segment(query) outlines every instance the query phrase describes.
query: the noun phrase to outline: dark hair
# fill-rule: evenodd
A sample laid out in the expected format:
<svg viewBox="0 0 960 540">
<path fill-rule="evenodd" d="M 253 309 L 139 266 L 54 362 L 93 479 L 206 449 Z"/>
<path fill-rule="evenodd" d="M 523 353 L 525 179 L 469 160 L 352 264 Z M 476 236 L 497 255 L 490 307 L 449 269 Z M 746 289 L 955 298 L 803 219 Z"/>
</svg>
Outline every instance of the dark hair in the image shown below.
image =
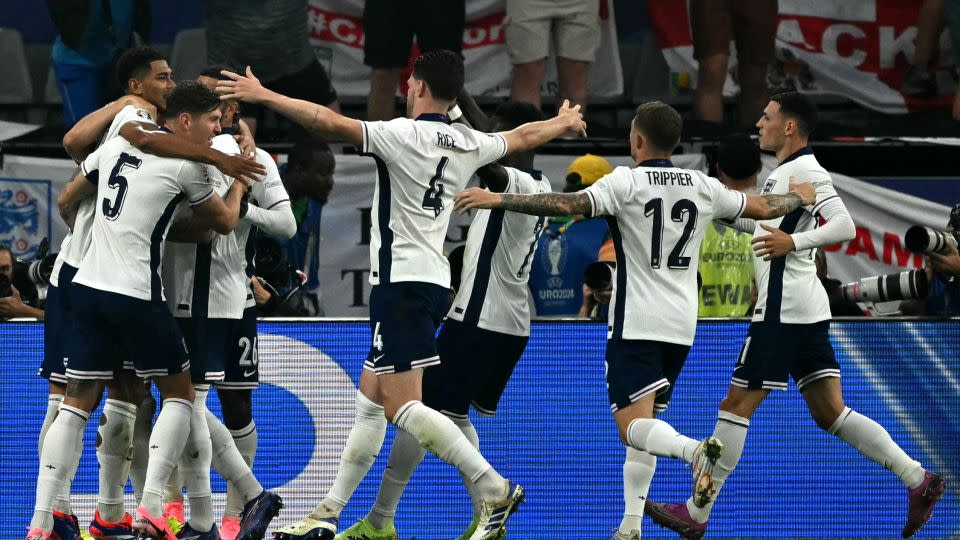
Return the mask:
<svg viewBox="0 0 960 540">
<path fill-rule="evenodd" d="M 543 120 L 544 116 L 541 110 L 537 107 L 529 103 L 511 100 L 501 103 L 497 108 L 493 116 L 496 120 L 499 129 L 506 131 L 514 129 L 524 124 Z"/>
<path fill-rule="evenodd" d="M 128 49 L 121 54 L 116 63 L 116 73 L 117 81 L 121 90 L 125 93 L 128 87 L 128 82 L 130 78 L 138 79 L 142 78 L 150 72 L 152 62 L 166 59 L 158 51 L 150 47 L 137 47 Z"/>
<path fill-rule="evenodd" d="M 288 156 L 287 167 L 287 173 L 307 168 L 317 161 L 318 156 L 329 154 L 331 163 L 334 162 L 332 151 L 327 143 L 322 140 L 313 138 L 302 138 L 295 143 Z"/>
<path fill-rule="evenodd" d="M 463 88 L 464 82 L 464 66 L 462 57 L 458 54 L 448 50 L 439 49 L 427 52 L 422 54 L 414 61 L 412 74 L 414 78 L 425 82 L 435 100 L 452 101 L 456 99 Z"/>
<path fill-rule="evenodd" d="M 1 252 L 5 251 L 10 253 L 10 255 L 11 259 L 15 259 L 13 252 L 11 248 L 4 244 L 0 244 L 0 252 Z"/>
<path fill-rule="evenodd" d="M 218 94 L 204 85 L 195 81 L 188 80 L 179 82 L 173 90 L 167 95 L 165 116 L 172 119 L 182 113 L 201 114 L 209 112 L 219 108 L 221 104 Z"/>
<path fill-rule="evenodd" d="M 737 180 L 743 180 L 757 173 L 761 168 L 760 150 L 747 134 L 738 133 L 725 136 L 721 141 L 718 149 L 717 166 L 728 176 Z"/>
<path fill-rule="evenodd" d="M 232 68 L 225 65 L 215 64 L 216 65 L 211 65 L 204 68 L 200 71 L 199 76 L 203 76 L 211 78 L 218 80 L 227 80 L 229 79 L 220 73 L 225 70 L 228 71 L 237 71 Z"/>
<path fill-rule="evenodd" d="M 633 127 L 638 131 L 643 134 L 648 143 L 657 150 L 666 153 L 672 153 L 679 143 L 682 130 L 682 120 L 678 112 L 671 106 L 659 101 L 643 103 L 636 110 L 636 114 L 633 120 Z"/>
<path fill-rule="evenodd" d="M 814 102 L 807 96 L 798 92 L 786 92 L 773 95 L 770 100 L 780 105 L 780 112 L 784 117 L 793 119 L 797 122 L 799 134 L 803 137 L 809 137 L 818 124 L 818 111 Z"/>
</svg>

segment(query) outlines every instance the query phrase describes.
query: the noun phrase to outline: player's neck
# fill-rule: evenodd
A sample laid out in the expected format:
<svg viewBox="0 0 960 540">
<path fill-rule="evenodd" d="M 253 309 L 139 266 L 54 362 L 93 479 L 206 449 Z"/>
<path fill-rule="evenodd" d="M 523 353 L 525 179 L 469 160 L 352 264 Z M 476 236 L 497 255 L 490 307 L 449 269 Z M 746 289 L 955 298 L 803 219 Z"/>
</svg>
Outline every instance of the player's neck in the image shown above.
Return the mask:
<svg viewBox="0 0 960 540">
<path fill-rule="evenodd" d="M 415 119 L 424 114 L 435 114 L 446 115 L 450 105 L 446 103 L 441 103 L 431 99 L 419 99 L 411 112 L 411 118 Z"/>
<path fill-rule="evenodd" d="M 776 152 L 776 156 L 778 163 L 783 163 L 787 158 L 808 145 L 808 141 L 806 139 L 794 138 L 786 139 L 785 145 Z"/>
<path fill-rule="evenodd" d="M 745 179 L 735 179 L 725 176 L 722 183 L 732 190 L 743 192 L 756 188 L 757 184 L 757 177 L 755 175 Z"/>
<path fill-rule="evenodd" d="M 653 152 L 647 152 L 641 149 L 637 152 L 636 157 L 636 162 L 637 166 L 646 161 L 651 160 L 663 160 L 670 161 L 673 155 L 669 153 Z"/>
</svg>

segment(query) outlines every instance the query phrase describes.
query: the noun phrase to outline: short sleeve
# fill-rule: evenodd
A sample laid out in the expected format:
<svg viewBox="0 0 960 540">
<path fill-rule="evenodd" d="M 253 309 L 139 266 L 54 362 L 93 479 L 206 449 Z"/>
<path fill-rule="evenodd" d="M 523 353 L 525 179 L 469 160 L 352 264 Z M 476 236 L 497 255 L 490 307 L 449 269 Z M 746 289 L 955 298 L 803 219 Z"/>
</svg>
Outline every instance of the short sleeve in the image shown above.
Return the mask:
<svg viewBox="0 0 960 540">
<path fill-rule="evenodd" d="M 479 151 L 478 162 L 480 167 L 497 161 L 505 155 L 507 150 L 507 146 L 505 138 L 499 133 L 486 133 L 475 131 Z"/>
<path fill-rule="evenodd" d="M 363 138 L 361 152 L 375 154 L 386 162 L 390 162 L 397 158 L 413 135 L 413 121 L 406 118 L 399 118 L 389 121 L 361 122 Z"/>
<path fill-rule="evenodd" d="M 187 203 L 191 206 L 195 206 L 204 202 L 211 198 L 215 192 L 207 175 L 206 169 L 203 165 L 193 162 L 184 161 L 178 173 L 177 181 L 183 193 L 185 194 Z"/>
<path fill-rule="evenodd" d="M 258 206 L 266 210 L 290 204 L 289 196 L 285 189 L 276 164 L 271 156 L 266 152 L 258 148 L 256 151 L 256 158 L 257 162 L 265 167 L 266 173 L 260 182 L 254 182 L 252 189 L 252 196 Z"/>
<path fill-rule="evenodd" d="M 99 161 L 103 146 L 98 148 L 98 149 L 91 153 L 81 162 L 80 167 L 81 171 L 87 180 L 96 186 L 99 178 Z"/>
<path fill-rule="evenodd" d="M 126 124 L 132 122 L 149 124 L 155 126 L 155 120 L 146 110 L 129 105 L 127 105 L 115 116 L 108 129 L 106 135 L 106 140 L 111 139 L 119 134 L 120 129 Z"/>
<path fill-rule="evenodd" d="M 710 193 L 710 198 L 713 204 L 713 213 L 714 219 L 720 219 L 730 221 L 738 219 L 746 208 L 746 196 L 744 193 L 730 189 L 724 185 L 717 179 L 709 176 L 701 175 Z"/>
<path fill-rule="evenodd" d="M 214 189 L 214 191 L 223 196 L 229 188 L 234 179 L 228 176 L 213 165 L 204 165 L 209 183 Z M 211 146 L 214 149 L 228 155 L 239 155 L 241 152 L 236 140 L 230 135 L 220 135 L 213 138 Z"/>
<path fill-rule="evenodd" d="M 625 202 L 629 200 L 634 188 L 630 171 L 627 167 L 619 167 L 611 173 L 603 177 L 583 191 L 589 196 L 592 208 L 591 215 L 595 216 L 604 215 L 615 216 L 619 214 Z"/>
</svg>

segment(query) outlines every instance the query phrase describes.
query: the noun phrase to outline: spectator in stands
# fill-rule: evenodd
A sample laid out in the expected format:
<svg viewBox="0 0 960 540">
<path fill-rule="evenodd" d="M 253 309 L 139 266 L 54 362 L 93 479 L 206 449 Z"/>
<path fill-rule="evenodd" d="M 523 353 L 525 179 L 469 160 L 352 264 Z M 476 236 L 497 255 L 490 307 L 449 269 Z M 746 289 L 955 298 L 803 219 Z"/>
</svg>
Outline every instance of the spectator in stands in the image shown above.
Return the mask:
<svg viewBox="0 0 960 540">
<path fill-rule="evenodd" d="M 529 283 L 537 316 L 577 316 L 584 303 L 584 272 L 589 265 L 597 260 L 597 254 L 609 232 L 604 219 L 576 216 L 572 218 L 551 218 L 539 240 L 534 262 L 532 262 Z M 568 169 L 564 192 L 576 192 L 592 184 L 613 170 L 610 164 L 602 157 L 588 154 L 574 160 Z"/>
<path fill-rule="evenodd" d="M 709 226 L 701 246 L 699 271 L 702 281 L 698 314 L 701 317 L 742 317 L 748 315 L 756 299 L 754 276 L 754 255 L 751 243 L 753 236 L 713 221 Z M 730 189 L 747 193 L 757 193 L 757 175 L 761 169 L 760 150 L 746 134 L 735 134 L 726 136 L 721 142 L 718 151 L 717 174 L 721 181 Z"/>
<path fill-rule="evenodd" d="M 337 95 L 325 70 L 318 60 L 309 39 L 307 0 L 204 0 L 204 14 L 207 38 L 207 55 L 209 63 L 233 66 L 243 72 L 244 67 L 249 66 L 266 88 L 290 97 L 320 104 L 339 112 Z M 255 134 L 258 121 L 262 123 L 264 112 L 262 107 L 245 105 L 244 120 Z M 293 130 L 297 138 L 305 138 L 306 132 L 297 126 Z"/>
<path fill-rule="evenodd" d="M 928 295 L 926 299 L 911 300 L 902 302 L 900 308 L 901 312 L 905 315 L 950 316 L 960 316 L 960 253 L 955 245 L 948 245 L 946 249 L 938 253 L 933 253 L 925 257 L 925 270 L 929 279 L 930 286 Z M 960 229 L 960 204 L 957 204 L 951 212 L 950 217 L 946 230 L 954 235 L 957 240 Z"/>
<path fill-rule="evenodd" d="M 48 10 L 58 32 L 52 51 L 52 63 L 63 105 L 64 124 L 68 129 L 79 120 L 121 94 L 120 88 L 114 83 L 113 71 L 114 62 L 121 52 L 133 44 L 133 31 L 137 32 L 142 40 L 148 40 L 151 23 L 150 0 L 81 0 L 61 1 L 47 0 Z"/>
<path fill-rule="evenodd" d="M 938 48 L 940 36 L 944 27 L 944 0 L 926 0 L 919 11 L 917 21 L 917 33 L 915 41 L 915 48 L 914 63 L 909 70 L 901 87 L 902 93 L 908 96 L 926 98 L 934 98 L 938 92 L 934 73 L 938 62 Z"/>
<path fill-rule="evenodd" d="M 31 306 L 24 302 L 17 288 L 13 285 L 14 277 L 14 255 L 8 247 L 0 244 L 0 295 L 5 295 L 0 297 L 0 320 L 18 317 L 44 319 L 44 311 Z M 9 295 L 6 295 L 6 286 L 9 286 Z"/>
<path fill-rule="evenodd" d="M 411 45 L 415 36 L 421 54 L 432 50 L 445 49 L 461 54 L 465 24 L 465 0 L 367 0 L 364 5 L 363 19 L 364 33 L 364 63 L 371 68 L 370 87 L 367 103 L 367 119 L 371 121 L 394 119 L 396 111 L 396 95 L 402 72 L 407 67 L 411 59 Z"/>
<path fill-rule="evenodd" d="M 691 30 L 695 57 L 699 64 L 694 106 L 695 114 L 699 120 L 722 124 L 724 111 L 722 91 L 727 76 L 730 42 L 734 40 L 737 50 L 740 91 L 738 102 L 739 125 L 752 130 L 756 120 L 757 112 L 762 110 L 769 99 L 766 78 L 768 64 L 773 60 L 778 10 L 777 0 L 691 0 L 690 5 Z"/>
<path fill-rule="evenodd" d="M 955 74 L 960 72 L 960 3 L 956 0 L 950 0 L 944 3 L 944 16 L 951 41 L 951 44 L 955 60 Z M 960 120 L 960 85 L 958 85 L 954 98 L 953 107 L 953 116 L 955 120 Z"/>
<path fill-rule="evenodd" d="M 600 39 L 599 0 L 506 0 L 506 18 L 504 22 L 506 45 L 513 68 L 511 96 L 513 100 L 528 102 L 540 107 L 542 91 L 541 85 L 544 77 L 551 40 L 555 49 L 559 85 L 557 103 L 562 103 L 565 98 L 585 111 L 587 107 L 587 78 L 590 65 L 594 60 Z"/>
<path fill-rule="evenodd" d="M 321 219 L 322 211 L 334 184 L 335 159 L 331 150 L 323 141 L 314 139 L 298 141 L 290 153 L 283 174 L 284 184 L 291 199 L 292 208 L 298 224 L 297 233 L 286 243 L 285 256 L 287 262 L 295 268 L 301 269 L 307 274 L 307 281 L 303 288 L 303 303 L 310 315 L 322 315 L 321 302 L 322 298 L 319 277 L 319 246 L 321 235 Z"/>
</svg>

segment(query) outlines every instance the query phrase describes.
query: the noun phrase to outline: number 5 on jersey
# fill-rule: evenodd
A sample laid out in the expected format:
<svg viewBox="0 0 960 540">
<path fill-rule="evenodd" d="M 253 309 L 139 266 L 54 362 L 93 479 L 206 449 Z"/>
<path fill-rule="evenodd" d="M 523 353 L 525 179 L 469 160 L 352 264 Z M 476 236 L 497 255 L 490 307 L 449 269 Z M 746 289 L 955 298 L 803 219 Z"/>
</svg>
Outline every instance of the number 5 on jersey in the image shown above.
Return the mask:
<svg viewBox="0 0 960 540">
<path fill-rule="evenodd" d="M 108 197 L 104 197 L 101 205 L 103 214 L 108 220 L 115 220 L 118 218 L 123 206 L 128 185 L 127 179 L 121 174 L 124 167 L 129 167 L 134 169 L 138 169 L 141 163 L 141 159 L 122 152 L 111 172 L 107 185 L 110 189 L 117 190 L 112 202 Z"/>
</svg>

